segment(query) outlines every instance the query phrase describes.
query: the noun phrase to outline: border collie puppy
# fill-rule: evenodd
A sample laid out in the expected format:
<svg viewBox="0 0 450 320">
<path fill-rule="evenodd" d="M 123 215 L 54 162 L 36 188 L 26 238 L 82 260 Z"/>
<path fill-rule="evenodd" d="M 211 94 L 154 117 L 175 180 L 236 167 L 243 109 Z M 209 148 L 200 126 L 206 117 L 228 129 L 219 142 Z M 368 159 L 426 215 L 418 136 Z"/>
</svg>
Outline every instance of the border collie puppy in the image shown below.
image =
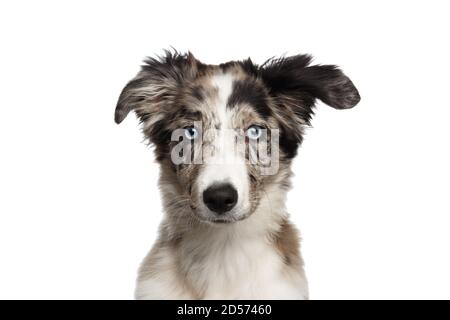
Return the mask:
<svg viewBox="0 0 450 320">
<path fill-rule="evenodd" d="M 200 62 L 190 53 L 166 52 L 164 56 L 147 59 L 140 72 L 123 88 L 115 112 L 115 122 L 121 123 L 130 111 L 134 111 L 141 122 L 145 136 L 155 148 L 156 157 L 161 169 L 159 182 L 165 214 L 160 230 L 158 239 L 140 267 L 135 295 L 137 299 L 308 299 L 308 289 L 299 248 L 299 234 L 291 223 L 285 206 L 286 194 L 290 187 L 291 163 L 301 142 L 305 128 L 309 125 L 316 99 L 336 109 L 353 108 L 360 100 L 359 93 L 349 78 L 334 65 L 311 65 L 311 55 L 300 55 L 271 59 L 261 65 L 254 64 L 250 59 L 211 65 Z M 268 162 L 257 157 L 262 154 L 270 158 Z"/>
</svg>

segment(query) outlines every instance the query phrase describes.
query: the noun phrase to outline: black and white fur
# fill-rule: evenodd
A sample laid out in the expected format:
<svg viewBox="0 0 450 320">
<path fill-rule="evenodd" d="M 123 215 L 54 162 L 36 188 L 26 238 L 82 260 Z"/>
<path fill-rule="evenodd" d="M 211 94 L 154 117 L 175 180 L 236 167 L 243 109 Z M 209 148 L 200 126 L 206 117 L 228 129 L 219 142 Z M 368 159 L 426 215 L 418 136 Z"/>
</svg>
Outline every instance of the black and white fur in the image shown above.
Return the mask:
<svg viewBox="0 0 450 320">
<path fill-rule="evenodd" d="M 160 186 L 166 216 L 161 224 L 159 238 L 141 265 L 136 288 L 136 299 L 308 299 L 308 289 L 299 248 L 299 235 L 289 220 L 289 216 L 285 207 L 286 194 L 290 187 L 291 163 L 302 140 L 304 129 L 309 125 L 316 99 L 336 109 L 344 109 L 354 107 L 360 100 L 358 92 L 350 79 L 334 65 L 311 65 L 310 55 L 299 55 L 270 60 L 262 65 L 256 65 L 250 60 L 228 62 L 220 65 L 207 65 L 197 60 L 191 53 L 185 54 L 166 52 L 164 56 L 147 60 L 136 77 L 128 83 L 120 96 L 116 109 L 115 120 L 119 124 L 133 109 L 142 123 L 145 136 L 155 147 L 156 158 L 161 167 Z M 247 153 L 232 153 L 234 141 L 254 125 L 269 130 L 279 129 L 279 168 L 276 174 L 264 176 L 260 174 L 255 165 L 248 162 Z M 194 148 L 205 150 L 202 164 L 174 164 L 171 160 L 171 152 L 176 142 L 171 140 L 171 133 L 178 128 L 190 128 L 199 120 L 202 124 L 203 135 L 201 141 L 192 141 Z M 205 200 L 205 194 L 215 186 L 235 194 L 231 208 L 219 212 Z M 230 154 L 234 156 L 232 163 L 206 160 L 219 160 Z M 225 139 L 225 129 L 232 129 L 234 139 Z"/>
</svg>

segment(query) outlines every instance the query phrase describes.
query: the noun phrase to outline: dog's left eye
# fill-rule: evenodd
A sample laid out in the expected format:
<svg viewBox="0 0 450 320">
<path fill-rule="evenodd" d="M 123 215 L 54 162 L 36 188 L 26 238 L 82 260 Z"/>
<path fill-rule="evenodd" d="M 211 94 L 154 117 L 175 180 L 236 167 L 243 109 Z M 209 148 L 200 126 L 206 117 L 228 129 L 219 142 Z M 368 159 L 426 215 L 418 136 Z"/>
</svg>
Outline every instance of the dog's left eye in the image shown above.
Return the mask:
<svg viewBox="0 0 450 320">
<path fill-rule="evenodd" d="M 249 127 L 246 132 L 246 136 L 250 139 L 255 140 L 259 138 L 261 136 L 262 132 L 262 128 L 256 125 L 253 125 Z"/>
<path fill-rule="evenodd" d="M 198 135 L 198 132 L 196 128 L 192 126 L 190 127 L 186 127 L 184 132 L 187 139 L 191 140 L 195 139 Z"/>
</svg>

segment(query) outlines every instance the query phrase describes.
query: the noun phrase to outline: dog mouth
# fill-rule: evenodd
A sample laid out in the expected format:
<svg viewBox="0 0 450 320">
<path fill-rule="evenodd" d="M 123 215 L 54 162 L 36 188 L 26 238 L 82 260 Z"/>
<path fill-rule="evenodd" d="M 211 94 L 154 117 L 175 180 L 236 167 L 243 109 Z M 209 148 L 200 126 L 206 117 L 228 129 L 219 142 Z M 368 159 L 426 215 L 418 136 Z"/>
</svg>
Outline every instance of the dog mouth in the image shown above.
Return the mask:
<svg viewBox="0 0 450 320">
<path fill-rule="evenodd" d="M 208 210 L 198 206 L 191 202 L 190 207 L 190 211 L 192 215 L 195 219 L 201 223 L 208 225 L 217 225 L 215 226 L 224 225 L 230 225 L 239 222 L 248 218 L 253 212 L 253 208 L 241 208 L 239 214 L 232 212 L 224 214 L 218 214 L 211 212 Z"/>
<path fill-rule="evenodd" d="M 231 217 L 215 218 L 211 218 L 197 217 L 198 220 L 209 225 L 228 225 L 233 224 L 240 221 L 244 220 L 250 215 L 243 215 L 245 216 L 237 217 Z"/>
<path fill-rule="evenodd" d="M 215 224 L 227 224 L 235 222 L 235 220 L 227 219 L 212 219 L 208 221 Z"/>
</svg>

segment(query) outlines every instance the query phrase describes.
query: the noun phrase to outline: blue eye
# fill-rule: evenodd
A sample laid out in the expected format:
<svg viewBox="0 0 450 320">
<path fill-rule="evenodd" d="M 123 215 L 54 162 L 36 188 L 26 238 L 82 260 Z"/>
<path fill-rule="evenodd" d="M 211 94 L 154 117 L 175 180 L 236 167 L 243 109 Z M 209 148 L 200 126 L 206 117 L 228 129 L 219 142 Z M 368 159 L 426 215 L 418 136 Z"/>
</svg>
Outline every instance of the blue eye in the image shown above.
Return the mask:
<svg viewBox="0 0 450 320">
<path fill-rule="evenodd" d="M 256 140 L 261 137 L 262 132 L 262 128 L 258 126 L 254 125 L 252 125 L 247 129 L 246 134 L 249 139 Z"/>
<path fill-rule="evenodd" d="M 191 140 L 195 139 L 198 135 L 198 132 L 196 128 L 194 127 L 186 127 L 184 132 L 187 139 Z"/>
</svg>

